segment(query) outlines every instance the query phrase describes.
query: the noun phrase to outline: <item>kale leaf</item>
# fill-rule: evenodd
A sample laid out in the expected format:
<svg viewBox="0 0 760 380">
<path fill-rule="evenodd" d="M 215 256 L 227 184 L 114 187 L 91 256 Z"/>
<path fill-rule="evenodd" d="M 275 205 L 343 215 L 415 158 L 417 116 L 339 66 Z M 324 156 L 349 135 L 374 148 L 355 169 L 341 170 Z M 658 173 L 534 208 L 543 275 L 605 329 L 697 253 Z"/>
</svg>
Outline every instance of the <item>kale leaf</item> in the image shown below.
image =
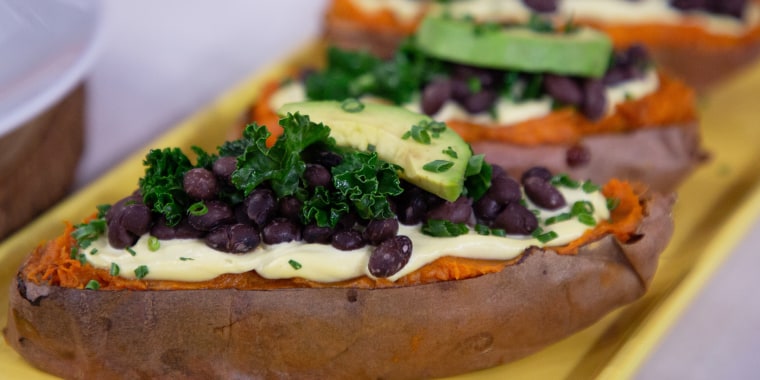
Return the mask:
<svg viewBox="0 0 760 380">
<path fill-rule="evenodd" d="M 149 152 L 143 162 L 146 167 L 145 176 L 139 180 L 139 185 L 145 204 L 150 206 L 153 210 L 164 215 L 168 225 L 173 226 L 180 222 L 189 204 L 189 198 L 183 188 L 183 177 L 185 172 L 194 168 L 187 156 L 178 148 L 165 148 L 161 150 L 154 149 Z"/>
</svg>

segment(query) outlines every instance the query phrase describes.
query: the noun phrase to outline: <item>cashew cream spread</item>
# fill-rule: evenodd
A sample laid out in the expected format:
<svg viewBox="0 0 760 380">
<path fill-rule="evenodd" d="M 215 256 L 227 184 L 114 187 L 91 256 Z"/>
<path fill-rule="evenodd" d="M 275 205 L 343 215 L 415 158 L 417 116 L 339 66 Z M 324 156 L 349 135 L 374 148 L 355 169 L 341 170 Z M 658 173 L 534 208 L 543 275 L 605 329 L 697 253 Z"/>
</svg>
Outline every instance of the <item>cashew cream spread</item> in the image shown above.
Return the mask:
<svg viewBox="0 0 760 380">
<path fill-rule="evenodd" d="M 756 25 L 760 19 L 760 7 L 753 3 L 749 4 L 743 21 L 729 16 L 697 11 L 685 12 L 671 7 L 666 0 L 640 0 L 636 1 L 618 0 L 564 0 L 559 3 L 558 17 L 566 18 L 571 16 L 578 19 L 610 23 L 633 24 L 640 23 L 679 24 L 685 22 L 691 22 L 714 34 L 740 36 Z M 462 0 L 448 2 L 444 5 L 432 1 L 432 13 L 446 12 L 455 16 L 469 15 L 479 20 L 502 20 L 506 19 L 526 20 L 533 11 L 520 0 Z M 411 22 L 424 11 L 424 2 L 415 0 L 353 0 L 356 5 L 369 13 L 387 10 L 391 12 L 401 21 Z"/>
<path fill-rule="evenodd" d="M 88 250 L 87 259 L 92 266 L 108 270 L 114 262 L 120 269 L 120 277 L 135 278 L 134 270 L 140 266 L 147 266 L 148 272 L 144 279 L 186 281 L 191 282 L 209 280 L 226 273 L 241 273 L 253 270 L 265 278 L 278 279 L 298 277 L 325 283 L 347 280 L 365 275 L 371 277 L 368 268 L 369 257 L 374 247 L 368 246 L 352 251 L 340 251 L 329 245 L 294 242 L 271 245 L 262 244 L 253 251 L 243 254 L 231 254 L 210 249 L 202 240 L 190 239 L 160 240 L 160 249 L 153 251 L 148 250 L 148 235 L 143 235 L 132 249 L 134 255 L 124 249 L 115 249 L 110 246 L 106 237 L 102 237 L 93 243 Z M 421 233 L 421 226 L 400 226 L 398 234 L 408 236 L 413 242 L 412 256 L 405 267 L 388 279 L 395 280 L 445 256 L 451 256 L 482 259 L 508 260 L 516 257 L 530 246 L 557 246 L 569 243 L 582 235 L 590 227 L 573 218 L 547 226 L 543 223 L 549 217 L 568 212 L 576 201 L 589 201 L 594 207 L 593 217 L 598 221 L 609 219 L 609 213 L 604 196 L 598 190 L 587 194 L 584 190 L 558 186 L 568 205 L 555 211 L 543 210 L 528 202 L 528 209 L 540 211 L 538 217 L 544 231 L 555 231 L 559 236 L 547 243 L 543 243 L 529 236 L 483 236 L 474 232 L 456 237 L 431 237 Z M 91 254 L 93 248 L 97 249 L 96 254 Z"/>
</svg>

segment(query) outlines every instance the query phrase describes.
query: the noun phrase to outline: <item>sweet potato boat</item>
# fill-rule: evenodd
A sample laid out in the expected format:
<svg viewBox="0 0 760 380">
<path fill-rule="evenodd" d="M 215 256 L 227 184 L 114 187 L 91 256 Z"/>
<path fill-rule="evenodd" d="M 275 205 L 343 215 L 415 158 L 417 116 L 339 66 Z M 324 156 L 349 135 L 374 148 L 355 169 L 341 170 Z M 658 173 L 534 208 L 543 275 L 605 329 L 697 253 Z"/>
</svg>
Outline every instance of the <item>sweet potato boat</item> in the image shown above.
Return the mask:
<svg viewBox="0 0 760 380">
<path fill-rule="evenodd" d="M 561 255 L 550 249 L 529 248 L 517 261 L 498 272 L 468 279 L 380 289 L 343 287 L 246 290 L 227 289 L 95 291 L 33 283 L 19 273 L 10 289 L 10 305 L 5 337 L 8 343 L 32 364 L 41 369 L 66 378 L 311 378 L 421 378 L 446 376 L 485 368 L 521 358 L 592 324 L 607 313 L 642 296 L 653 278 L 660 252 L 665 248 L 673 230 L 671 215 L 672 197 L 653 196 L 642 201 L 644 216 L 632 237 L 624 243 L 609 235 L 580 247 L 575 255 Z"/>
<path fill-rule="evenodd" d="M 704 16 L 686 12 L 679 18 L 679 22 L 658 22 L 650 18 L 634 21 L 628 17 L 622 22 L 612 22 L 600 16 L 590 17 L 569 10 L 575 22 L 593 26 L 609 33 L 617 47 L 625 47 L 635 43 L 644 43 L 662 68 L 684 80 L 699 92 L 703 93 L 724 81 L 756 59 L 760 53 L 760 25 L 756 18 L 758 1 L 750 0 L 744 15 L 746 25 L 741 32 L 724 33 L 711 30 L 704 24 Z M 355 0 L 333 0 L 325 11 L 323 33 L 326 40 L 344 48 L 368 50 L 384 56 L 390 56 L 401 41 L 413 32 L 426 13 L 441 13 L 440 5 L 433 2 L 419 2 L 415 5 L 389 3 L 368 7 Z M 494 11 L 488 16 L 503 20 L 510 20 L 517 15 L 524 16 L 529 8 L 508 4 L 512 10 L 502 17 Z M 548 13 L 543 13 L 562 18 L 566 15 Z M 627 7 L 636 7 L 628 1 Z M 521 0 L 509 0 L 515 4 Z"/>
<path fill-rule="evenodd" d="M 671 213 L 674 197 L 651 193 L 634 184 L 614 179 L 601 186 L 536 167 L 520 177 L 520 183 L 473 153 L 458 134 L 426 116 L 388 105 L 325 101 L 284 105 L 283 135 L 269 148 L 265 126 L 250 125 L 241 139 L 219 146 L 218 155 L 197 148 L 195 165 L 179 148 L 153 149 L 145 158 L 146 171 L 138 190 L 109 206 L 99 206 L 97 215 L 77 225 L 68 224 L 62 235 L 37 247 L 19 269 L 11 287 L 6 341 L 35 367 L 65 378 L 424 378 L 446 376 L 498 365 L 528 355 L 589 325 L 645 293 L 673 231 Z"/>
</svg>

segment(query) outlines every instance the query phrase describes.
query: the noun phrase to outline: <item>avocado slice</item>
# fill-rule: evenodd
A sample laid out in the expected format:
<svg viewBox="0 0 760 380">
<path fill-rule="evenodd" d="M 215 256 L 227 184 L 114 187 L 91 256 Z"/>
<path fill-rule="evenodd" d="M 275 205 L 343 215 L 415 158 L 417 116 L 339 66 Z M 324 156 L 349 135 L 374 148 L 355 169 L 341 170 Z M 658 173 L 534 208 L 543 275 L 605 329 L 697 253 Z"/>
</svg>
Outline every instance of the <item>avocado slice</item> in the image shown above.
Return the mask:
<svg viewBox="0 0 760 380">
<path fill-rule="evenodd" d="M 580 27 L 570 32 L 538 32 L 522 26 L 510 27 L 493 26 L 447 17 L 426 17 L 416 32 L 416 41 L 419 48 L 424 52 L 432 56 L 449 61 L 483 67 L 531 72 L 549 72 L 566 75 L 574 75 L 588 77 L 601 77 L 607 69 L 612 49 L 612 42 L 606 34 L 586 27 Z"/>
<path fill-rule="evenodd" d="M 448 201 L 455 201 L 462 193 L 467 165 L 472 154 L 471 147 L 455 132 L 442 123 L 434 121 L 427 116 L 413 112 L 401 107 L 383 104 L 361 103 L 353 99 L 342 102 L 336 101 L 310 101 L 286 104 L 277 111 L 281 115 L 298 112 L 303 115 L 308 115 L 311 121 L 327 125 L 331 130 L 330 135 L 338 145 L 364 151 L 374 149 L 379 158 L 400 167 L 399 176 L 411 183 Z M 417 137 L 412 136 L 413 125 Z M 426 133 L 419 132 L 426 129 Z M 424 138 L 425 133 L 429 139 Z"/>
</svg>

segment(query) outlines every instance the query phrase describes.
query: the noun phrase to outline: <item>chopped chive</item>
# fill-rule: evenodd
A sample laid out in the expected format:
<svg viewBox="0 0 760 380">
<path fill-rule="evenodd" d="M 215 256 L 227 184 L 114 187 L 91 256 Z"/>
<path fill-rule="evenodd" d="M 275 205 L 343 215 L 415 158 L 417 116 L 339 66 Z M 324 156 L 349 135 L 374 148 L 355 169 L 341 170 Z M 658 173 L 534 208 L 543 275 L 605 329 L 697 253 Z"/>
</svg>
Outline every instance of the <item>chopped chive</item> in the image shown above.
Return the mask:
<svg viewBox="0 0 760 380">
<path fill-rule="evenodd" d="M 110 275 L 114 276 L 118 276 L 120 272 L 120 268 L 118 264 L 112 262 L 110 268 Z"/>
<path fill-rule="evenodd" d="M 536 239 L 537 239 L 542 243 L 546 243 L 558 237 L 558 234 L 554 231 L 549 231 L 541 234 L 536 237 Z"/>
<path fill-rule="evenodd" d="M 479 234 L 480 235 L 489 235 L 491 231 L 489 227 L 482 224 L 476 224 L 474 228 L 475 232 Z"/>
<path fill-rule="evenodd" d="M 78 256 L 79 248 L 80 247 L 75 246 L 71 248 L 70 257 L 72 259 L 76 258 Z"/>
<path fill-rule="evenodd" d="M 344 100 L 341 104 L 341 109 L 349 113 L 357 113 L 362 111 L 366 107 L 362 102 L 355 98 L 350 98 Z"/>
<path fill-rule="evenodd" d="M 96 255 L 98 253 L 98 249 L 97 248 L 94 248 L 90 251 L 90 255 Z"/>
<path fill-rule="evenodd" d="M 195 259 L 191 258 L 185 257 L 180 257 L 180 260 L 183 261 L 192 261 Z"/>
<path fill-rule="evenodd" d="M 94 290 L 98 290 L 100 287 L 100 285 L 98 281 L 94 280 L 91 280 L 86 284 L 85 289 Z"/>
<path fill-rule="evenodd" d="M 376 150 L 376 146 L 372 144 L 368 144 L 367 147 L 367 151 L 370 152 L 375 152 Z"/>
<path fill-rule="evenodd" d="M 455 150 L 454 151 L 450 145 L 447 149 L 446 149 L 441 152 L 445 154 L 448 156 L 456 159 L 458 156 L 457 152 Z"/>
<path fill-rule="evenodd" d="M 85 265 L 87 263 L 87 259 L 85 254 L 78 254 L 77 256 L 77 260 L 79 261 L 81 265 Z"/>
<path fill-rule="evenodd" d="M 568 220 L 572 218 L 572 215 L 569 213 L 562 213 L 546 219 L 545 224 L 545 225 L 549 225 Z"/>
<path fill-rule="evenodd" d="M 601 187 L 597 185 L 590 181 L 584 181 L 582 185 L 582 190 L 586 193 L 592 193 L 598 191 Z"/>
<path fill-rule="evenodd" d="M 577 216 L 579 222 L 589 226 L 594 226 L 596 225 L 596 221 L 592 215 L 588 214 L 581 214 Z"/>
<path fill-rule="evenodd" d="M 147 266 L 146 265 L 142 265 L 138 267 L 134 270 L 134 272 L 135 276 L 139 279 L 141 279 L 145 277 L 149 272 L 149 270 Z"/>
<path fill-rule="evenodd" d="M 302 268 L 302 264 L 301 264 L 297 261 L 290 259 L 288 262 L 293 269 L 298 270 Z"/>
<path fill-rule="evenodd" d="M 132 256 L 136 256 L 136 251 L 133 251 L 135 250 L 131 248 L 133 247 L 127 247 L 125 250 L 131 254 Z"/>
<path fill-rule="evenodd" d="M 423 170 L 436 173 L 440 173 L 445 172 L 451 168 L 454 164 L 453 162 L 445 160 L 435 160 L 430 162 L 429 162 L 423 166 Z"/>
<path fill-rule="evenodd" d="M 592 214 L 594 211 L 594 207 L 592 203 L 588 201 L 576 201 L 571 208 L 571 214 L 575 216 L 582 214 Z"/>
<path fill-rule="evenodd" d="M 201 201 L 200 201 L 193 204 L 188 207 L 188 213 L 194 216 L 200 216 L 205 215 L 208 211 L 208 209 L 206 205 Z"/>
<path fill-rule="evenodd" d="M 504 237 L 506 236 L 506 232 L 504 229 L 500 229 L 496 228 L 497 229 L 491 229 L 491 234 L 495 236 Z"/>
<path fill-rule="evenodd" d="M 157 251 L 160 247 L 160 242 L 158 238 L 154 236 L 150 236 L 147 242 L 148 249 L 153 252 Z"/>
<path fill-rule="evenodd" d="M 581 186 L 580 182 L 571 179 L 568 175 L 564 174 L 559 174 L 552 177 L 551 183 L 555 186 L 561 185 L 569 188 L 576 189 Z"/>
<path fill-rule="evenodd" d="M 617 208 L 620 203 L 620 199 L 616 198 L 609 198 L 606 200 L 607 208 L 610 212 L 611 211 Z"/>
<path fill-rule="evenodd" d="M 475 94 L 480 92 L 482 88 L 482 84 L 479 78 L 474 76 L 472 77 L 471 77 L 467 80 L 467 84 L 468 88 L 471 93 Z"/>
</svg>

